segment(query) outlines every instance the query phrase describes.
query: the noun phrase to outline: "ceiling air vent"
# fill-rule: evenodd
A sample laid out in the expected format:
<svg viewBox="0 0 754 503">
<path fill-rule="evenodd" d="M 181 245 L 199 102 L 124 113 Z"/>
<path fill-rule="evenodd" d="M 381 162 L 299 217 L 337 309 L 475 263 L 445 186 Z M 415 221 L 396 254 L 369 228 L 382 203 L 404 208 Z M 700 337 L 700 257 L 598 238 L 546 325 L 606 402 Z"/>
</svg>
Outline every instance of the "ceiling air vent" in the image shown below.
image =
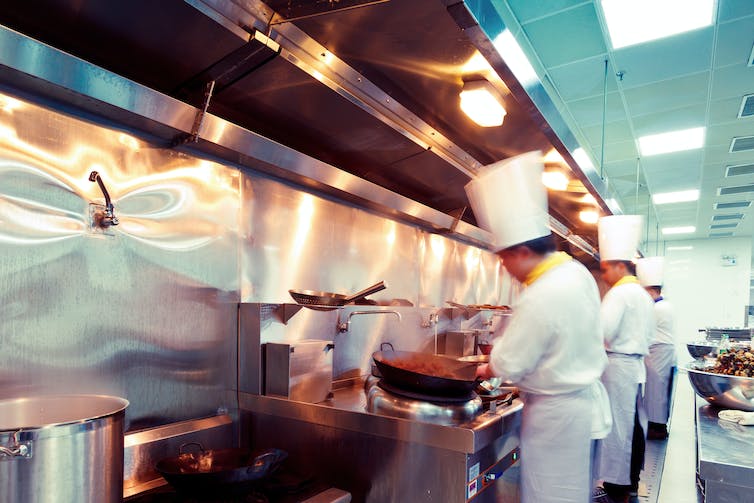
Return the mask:
<svg viewBox="0 0 754 503">
<path fill-rule="evenodd" d="M 737 220 L 743 218 L 743 214 L 738 213 L 738 214 L 717 215 L 713 216 L 713 221 Z"/>
<path fill-rule="evenodd" d="M 738 117 L 741 118 L 749 117 L 754 115 L 754 94 L 752 94 L 743 96 L 741 107 L 739 111 Z"/>
<path fill-rule="evenodd" d="M 714 209 L 730 209 L 743 208 L 747 208 L 751 205 L 751 201 L 741 201 L 737 202 L 715 203 Z"/>
<path fill-rule="evenodd" d="M 737 227 L 738 223 L 727 223 L 725 224 L 714 224 L 710 226 L 710 229 L 718 229 L 729 228 L 733 228 Z"/>
<path fill-rule="evenodd" d="M 754 150 L 754 136 L 747 136 L 745 137 L 739 137 L 733 138 L 730 147 L 730 153 Z"/>
<path fill-rule="evenodd" d="M 728 237 L 733 236 L 734 233 L 732 232 L 717 232 L 713 233 L 711 233 L 710 232 L 709 237 Z"/>
<path fill-rule="evenodd" d="M 754 192 L 754 184 L 750 184 L 746 185 L 738 186 L 722 187 L 718 188 L 718 195 L 724 195 L 739 194 L 749 192 Z"/>
<path fill-rule="evenodd" d="M 754 44 L 752 47 L 752 50 L 748 59 L 748 65 L 746 65 L 750 67 L 754 66 Z"/>
<path fill-rule="evenodd" d="M 754 164 L 744 164 L 742 165 L 732 165 L 726 167 L 725 177 L 737 176 L 754 174 Z"/>
</svg>

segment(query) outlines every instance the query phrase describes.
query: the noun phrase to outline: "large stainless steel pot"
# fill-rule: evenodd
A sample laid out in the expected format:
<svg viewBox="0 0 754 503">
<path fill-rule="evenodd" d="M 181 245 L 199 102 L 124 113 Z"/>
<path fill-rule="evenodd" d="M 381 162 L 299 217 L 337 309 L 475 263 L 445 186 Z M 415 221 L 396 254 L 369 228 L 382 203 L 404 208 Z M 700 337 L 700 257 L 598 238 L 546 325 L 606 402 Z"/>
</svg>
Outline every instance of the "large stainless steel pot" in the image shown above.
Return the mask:
<svg viewBox="0 0 754 503">
<path fill-rule="evenodd" d="M 129 402 L 122 398 L 99 395 L 51 395 L 0 400 L 0 502 L 49 503 L 90 503 L 121 502 L 123 497 L 123 458 L 125 410 Z"/>
</svg>

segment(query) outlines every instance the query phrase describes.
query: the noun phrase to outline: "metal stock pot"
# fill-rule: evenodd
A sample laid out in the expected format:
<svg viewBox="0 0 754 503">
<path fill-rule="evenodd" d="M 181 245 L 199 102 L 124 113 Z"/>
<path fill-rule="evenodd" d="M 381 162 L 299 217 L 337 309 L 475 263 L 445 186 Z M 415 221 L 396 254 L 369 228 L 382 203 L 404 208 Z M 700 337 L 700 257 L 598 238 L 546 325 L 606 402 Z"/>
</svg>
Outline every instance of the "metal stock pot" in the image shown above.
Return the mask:
<svg viewBox="0 0 754 503">
<path fill-rule="evenodd" d="M 128 401 L 122 398 L 100 395 L 51 395 L 0 400 L 0 502 L 49 503 L 91 503 L 122 502 L 123 492 L 124 417 Z"/>
</svg>

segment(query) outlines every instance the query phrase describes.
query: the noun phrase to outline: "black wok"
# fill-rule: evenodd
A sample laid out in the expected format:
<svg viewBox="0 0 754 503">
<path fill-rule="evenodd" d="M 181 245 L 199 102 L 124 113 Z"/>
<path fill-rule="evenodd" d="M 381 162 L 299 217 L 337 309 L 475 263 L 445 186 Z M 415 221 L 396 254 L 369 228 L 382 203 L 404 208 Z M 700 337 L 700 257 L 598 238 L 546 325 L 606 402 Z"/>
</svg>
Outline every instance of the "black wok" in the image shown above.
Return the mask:
<svg viewBox="0 0 754 503">
<path fill-rule="evenodd" d="M 340 307 L 387 288 L 387 285 L 383 280 L 352 295 L 347 295 L 329 292 L 306 290 L 288 290 L 291 297 L 299 304 L 303 305 L 312 309 L 325 311 L 334 309 Z"/>
<path fill-rule="evenodd" d="M 160 460 L 156 465 L 156 469 L 178 492 L 203 494 L 230 491 L 246 487 L 273 473 L 287 457 L 287 452 L 277 449 L 266 449 L 254 451 L 246 449 L 233 448 L 216 450 L 204 450 L 197 442 L 183 445 L 178 456 Z M 188 445 L 198 445 L 201 452 L 183 453 L 183 448 Z"/>
<path fill-rule="evenodd" d="M 426 394 L 441 396 L 456 396 L 467 395 L 473 391 L 477 383 L 475 376 L 477 363 L 459 361 L 454 358 L 423 353 L 400 351 L 378 351 L 373 354 L 373 359 L 383 378 L 387 383 L 400 388 Z"/>
</svg>

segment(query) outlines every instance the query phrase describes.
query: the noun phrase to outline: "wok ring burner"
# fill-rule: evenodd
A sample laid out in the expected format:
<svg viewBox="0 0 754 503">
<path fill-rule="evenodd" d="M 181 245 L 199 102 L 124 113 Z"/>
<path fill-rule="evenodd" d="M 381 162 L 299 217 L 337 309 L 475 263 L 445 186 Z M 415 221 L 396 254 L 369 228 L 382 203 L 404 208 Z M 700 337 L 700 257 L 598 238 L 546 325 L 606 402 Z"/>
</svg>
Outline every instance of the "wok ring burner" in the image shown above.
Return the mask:
<svg viewBox="0 0 754 503">
<path fill-rule="evenodd" d="M 445 425 L 457 425 L 467 423 L 476 417 L 483 409 L 483 400 L 473 392 L 464 398 L 452 397 L 448 398 L 416 395 L 410 392 L 403 392 L 383 383 L 378 379 L 371 377 L 366 384 L 367 405 L 366 410 L 371 413 L 423 422 Z"/>
</svg>

